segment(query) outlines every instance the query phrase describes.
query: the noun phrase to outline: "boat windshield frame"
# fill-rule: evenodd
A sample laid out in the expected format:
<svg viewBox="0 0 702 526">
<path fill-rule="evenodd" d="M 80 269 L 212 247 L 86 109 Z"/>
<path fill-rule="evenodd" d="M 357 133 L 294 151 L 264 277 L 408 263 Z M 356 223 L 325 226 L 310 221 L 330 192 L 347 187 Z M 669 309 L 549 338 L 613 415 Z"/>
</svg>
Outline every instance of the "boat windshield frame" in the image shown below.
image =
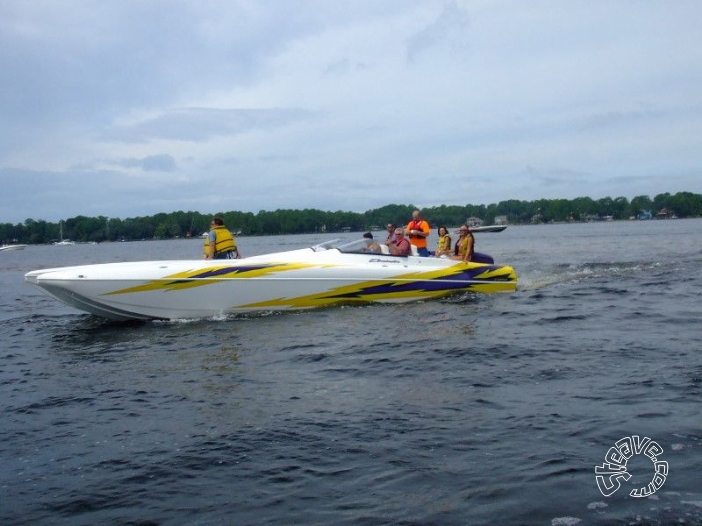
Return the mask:
<svg viewBox="0 0 702 526">
<path fill-rule="evenodd" d="M 378 254 L 383 254 L 383 250 L 371 250 L 370 246 L 374 243 L 373 239 L 363 237 L 348 241 L 341 242 L 343 241 L 340 239 L 336 239 L 311 247 L 315 251 L 321 251 L 333 249 L 337 250 L 341 253 L 348 254 L 363 254 L 367 255 Z"/>
<path fill-rule="evenodd" d="M 354 240 L 335 247 L 342 253 L 368 253 L 368 248 L 373 241 L 372 239 L 364 238 L 359 238 Z"/>
<path fill-rule="evenodd" d="M 328 250 L 331 249 L 335 249 L 342 253 L 367 253 L 365 254 L 372 253 L 368 249 L 373 241 L 372 239 L 364 238 L 360 238 L 348 241 L 342 243 L 342 239 L 334 239 L 311 247 L 315 252 Z"/>
<path fill-rule="evenodd" d="M 334 248 L 337 248 L 337 244 L 342 240 L 338 238 L 337 238 L 312 246 L 311 249 L 316 252 L 320 252 Z"/>
</svg>

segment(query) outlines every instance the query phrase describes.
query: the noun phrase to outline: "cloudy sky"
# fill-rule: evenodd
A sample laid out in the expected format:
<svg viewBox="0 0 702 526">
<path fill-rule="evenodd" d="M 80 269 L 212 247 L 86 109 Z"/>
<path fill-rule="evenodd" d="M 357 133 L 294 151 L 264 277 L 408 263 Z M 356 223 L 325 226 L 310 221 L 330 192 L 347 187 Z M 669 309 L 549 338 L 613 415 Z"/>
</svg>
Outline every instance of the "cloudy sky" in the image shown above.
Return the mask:
<svg viewBox="0 0 702 526">
<path fill-rule="evenodd" d="M 0 222 L 20 223 L 28 218 L 54 221 L 79 215 L 125 218 L 181 210 L 208 213 L 236 210 L 256 212 L 281 208 L 363 211 L 392 203 L 431 206 L 443 204 L 488 204 L 510 199 L 627 197 L 702 190 L 702 1 L 482 0 L 77 0 L 0 0 Z"/>
</svg>

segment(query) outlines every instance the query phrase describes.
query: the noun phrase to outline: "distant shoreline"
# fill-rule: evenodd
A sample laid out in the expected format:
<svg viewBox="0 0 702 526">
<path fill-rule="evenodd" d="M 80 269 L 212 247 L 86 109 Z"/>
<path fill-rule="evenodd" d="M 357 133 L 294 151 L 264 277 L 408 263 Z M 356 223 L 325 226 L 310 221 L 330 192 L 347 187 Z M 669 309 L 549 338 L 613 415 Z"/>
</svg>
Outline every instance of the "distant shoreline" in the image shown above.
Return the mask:
<svg viewBox="0 0 702 526">
<path fill-rule="evenodd" d="M 153 239 L 201 238 L 203 233 L 209 231 L 212 216 L 220 216 L 228 228 L 245 236 L 359 232 L 371 230 L 384 230 L 387 224 L 406 226 L 417 206 L 390 204 L 361 213 L 338 211 L 333 212 L 314 209 L 279 209 L 274 211 L 244 212 L 237 211 L 209 213 L 179 211 L 125 219 L 103 216 L 93 217 L 79 216 L 53 223 L 42 220 L 27 219 L 24 223 L 13 225 L 8 223 L 0 224 L 0 244 L 45 244 L 69 239 L 75 242 L 96 242 Z M 422 215 L 435 230 L 438 226 L 467 224 L 471 226 L 554 224 L 584 223 L 630 220 L 642 220 L 702 217 L 702 195 L 688 192 L 673 194 L 659 194 L 652 199 L 647 196 L 638 196 L 630 201 L 623 197 L 594 200 L 586 197 L 569 200 L 561 199 L 529 201 L 510 200 L 488 205 L 442 205 L 420 209 Z"/>
</svg>

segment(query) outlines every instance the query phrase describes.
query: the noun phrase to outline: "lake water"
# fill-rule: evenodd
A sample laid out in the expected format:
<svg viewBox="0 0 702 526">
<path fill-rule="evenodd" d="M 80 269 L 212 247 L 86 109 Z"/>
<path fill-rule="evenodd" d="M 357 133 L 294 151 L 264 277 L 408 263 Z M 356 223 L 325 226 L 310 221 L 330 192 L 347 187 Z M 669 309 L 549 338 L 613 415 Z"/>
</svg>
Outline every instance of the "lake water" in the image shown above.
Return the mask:
<svg viewBox="0 0 702 526">
<path fill-rule="evenodd" d="M 31 246 L 22 251 L 0 252 L 0 524 L 194 524 L 462 525 L 467 524 L 702 524 L 702 305 L 702 219 L 511 227 L 501 233 L 476 234 L 477 249 L 515 267 L 519 277 L 519 291 L 510 294 L 468 295 L 417 304 L 335 308 L 246 318 L 115 324 L 70 309 L 23 282 L 23 273 L 39 268 L 99 262 L 200 257 L 201 240 L 189 240 L 65 246 Z M 608 498 L 599 491 L 594 471 L 618 440 L 636 435 L 657 441 L 669 469 L 663 486 L 647 498 L 632 498 L 630 491 L 647 485 L 655 473 L 652 461 L 639 454 L 627 464 L 632 478 Z M 241 238 L 238 243 L 245 255 L 303 247 L 335 237 L 329 235 Z"/>
</svg>

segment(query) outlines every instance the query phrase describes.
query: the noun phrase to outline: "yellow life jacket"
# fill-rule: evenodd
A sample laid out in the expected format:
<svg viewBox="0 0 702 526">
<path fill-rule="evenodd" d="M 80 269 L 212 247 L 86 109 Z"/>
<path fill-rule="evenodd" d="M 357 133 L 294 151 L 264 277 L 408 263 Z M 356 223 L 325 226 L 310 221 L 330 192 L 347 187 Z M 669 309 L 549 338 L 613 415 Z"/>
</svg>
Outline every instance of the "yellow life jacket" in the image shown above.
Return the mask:
<svg viewBox="0 0 702 526">
<path fill-rule="evenodd" d="M 448 234 L 442 235 L 438 241 L 437 248 L 437 252 L 440 251 L 446 251 L 450 250 L 451 246 L 451 237 Z"/>
<path fill-rule="evenodd" d="M 215 256 L 222 253 L 231 252 L 237 249 L 234 237 L 228 229 L 224 226 L 215 226 L 213 229 L 215 233 Z M 205 237 L 204 250 L 205 255 L 209 255 L 209 235 Z"/>
<path fill-rule="evenodd" d="M 467 234 L 469 235 L 464 236 L 457 241 L 455 248 L 454 253 L 458 256 L 464 257 L 472 244 L 473 246 L 472 248 L 474 252 L 474 239 L 472 233 Z M 472 259 L 472 253 L 471 256 Z"/>
</svg>

